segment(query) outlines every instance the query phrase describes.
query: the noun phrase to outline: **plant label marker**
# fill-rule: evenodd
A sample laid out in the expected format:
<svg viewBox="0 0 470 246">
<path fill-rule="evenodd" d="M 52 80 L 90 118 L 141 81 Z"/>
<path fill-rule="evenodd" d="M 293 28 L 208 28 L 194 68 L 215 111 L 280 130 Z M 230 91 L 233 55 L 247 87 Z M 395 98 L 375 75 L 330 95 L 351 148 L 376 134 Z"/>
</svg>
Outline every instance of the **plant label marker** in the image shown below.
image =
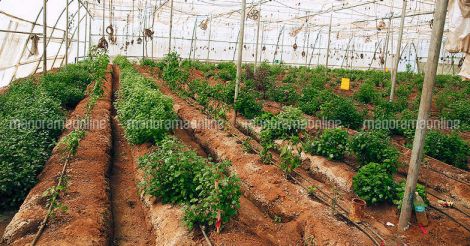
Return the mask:
<svg viewBox="0 0 470 246">
<path fill-rule="evenodd" d="M 343 90 L 350 90 L 350 79 L 348 78 L 342 78 L 341 80 L 341 84 L 340 89 Z"/>
</svg>

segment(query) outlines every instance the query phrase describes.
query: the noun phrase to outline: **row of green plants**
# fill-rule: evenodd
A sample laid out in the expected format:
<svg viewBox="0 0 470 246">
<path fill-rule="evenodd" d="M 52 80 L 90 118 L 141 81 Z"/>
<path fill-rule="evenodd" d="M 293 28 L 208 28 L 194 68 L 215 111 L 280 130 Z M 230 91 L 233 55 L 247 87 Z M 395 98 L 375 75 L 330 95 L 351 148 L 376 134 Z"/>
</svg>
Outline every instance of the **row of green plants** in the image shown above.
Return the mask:
<svg viewBox="0 0 470 246">
<path fill-rule="evenodd" d="M 273 66 L 263 63 L 257 69 L 255 73 L 251 72 L 251 67 L 247 65 L 245 75 L 245 91 L 252 99 L 245 103 L 240 103 L 237 110 L 249 118 L 256 117 L 262 113 L 257 107 L 253 108 L 254 102 L 260 99 L 268 99 L 284 103 L 287 101 L 279 100 L 271 96 L 270 89 L 274 87 L 275 78 L 283 73 L 287 73 L 282 82 L 289 84 L 307 85 L 297 97 L 295 89 L 289 90 L 281 90 L 283 95 L 290 95 L 294 102 L 298 103 L 299 107 L 304 113 L 328 120 L 338 120 L 342 126 L 354 129 L 359 129 L 363 127 L 363 120 L 368 117 L 367 111 L 361 111 L 355 106 L 355 102 L 374 105 L 372 117 L 379 123 L 386 121 L 402 122 L 401 127 L 391 127 L 383 129 L 390 136 L 396 135 L 405 137 L 409 146 L 414 135 L 419 95 L 419 92 L 413 102 L 408 99 L 412 93 L 421 91 L 423 76 L 419 74 L 413 74 L 408 72 L 400 73 L 398 79 L 399 83 L 396 93 L 397 97 L 394 102 L 388 102 L 389 85 L 388 74 L 378 71 L 329 70 L 321 67 L 312 69 L 302 67 L 278 69 L 279 65 L 275 65 L 276 71 L 272 71 Z M 443 119 L 460 121 L 459 130 L 466 130 L 470 122 L 470 102 L 468 96 L 470 92 L 470 86 L 462 83 L 458 77 L 446 75 L 438 75 L 436 81 L 437 87 L 437 104 Z M 439 133 L 432 130 L 426 141 L 426 154 L 462 169 L 467 169 L 468 149 L 468 144 L 454 131 L 450 134 Z M 353 97 L 354 101 L 340 96 L 324 86 L 330 81 L 336 81 L 342 77 L 349 77 L 354 81 L 363 81 L 358 90 Z"/>
<path fill-rule="evenodd" d="M 231 217 L 235 216 L 240 205 L 239 200 L 241 194 L 239 180 L 235 175 L 229 175 L 228 168 L 232 163 L 226 162 L 214 163 L 200 156 L 194 151 L 190 150 L 178 140 L 174 137 L 169 136 L 158 143 L 158 149 L 151 153 L 144 156 L 139 159 L 139 166 L 145 171 L 145 180 L 143 184 L 147 193 L 153 196 L 160 198 L 163 203 L 178 204 L 183 206 L 184 212 L 184 222 L 191 230 L 195 227 L 201 226 L 214 227 L 219 220 L 222 224 L 229 221 Z"/>
<path fill-rule="evenodd" d="M 363 127 L 363 121 L 367 116 L 367 112 L 358 110 L 353 100 L 342 97 L 324 87 L 328 80 L 327 74 L 332 78 L 348 76 L 357 81 L 363 80 L 358 92 L 354 95 L 354 99 L 363 103 L 374 103 L 373 117 L 378 123 L 392 120 L 405 123 L 399 127 L 382 129 L 390 136 L 395 135 L 405 136 L 409 145 L 414 135 L 415 127 L 414 121 L 417 117 L 417 110 L 408 109 L 408 97 L 415 89 L 414 84 L 420 85 L 422 81 L 422 75 L 407 73 L 399 74 L 399 81 L 403 81 L 397 88 L 397 96 L 405 100 L 399 99 L 392 103 L 386 100 L 387 95 L 379 89 L 389 85 L 389 81 L 384 80 L 386 73 L 379 71 L 372 71 L 328 70 L 321 67 L 313 69 L 301 68 L 287 68 L 280 65 L 269 65 L 263 62 L 254 73 L 250 65 L 245 65 L 244 81 L 238 98 L 233 108 L 250 120 L 263 114 L 259 99 L 267 99 L 284 102 L 273 97 L 272 89 L 278 90 L 282 96 L 290 95 L 299 104 L 299 108 L 306 114 L 313 115 L 326 120 L 335 120 L 345 127 L 359 129 Z M 189 90 L 185 90 L 185 96 L 195 95 L 196 100 L 205 107 L 209 107 L 208 103 L 209 99 L 219 100 L 231 105 L 234 92 L 234 85 L 231 81 L 211 87 L 206 80 L 195 80 L 179 84 L 178 91 L 187 83 Z M 454 133 L 449 135 L 439 134 L 440 142 L 453 142 L 449 146 L 450 151 L 457 151 L 457 155 L 448 155 L 446 151 L 442 150 L 438 146 L 427 148 L 426 154 L 460 168 L 468 168 L 464 160 L 468 154 L 465 141 Z M 230 70 L 234 67 L 230 65 L 207 64 L 195 61 L 184 60 L 180 69 L 199 69 L 205 73 L 211 69 Z M 294 89 L 290 91 L 274 85 L 277 76 L 287 72 L 290 78 L 296 78 L 295 82 L 285 78 L 284 79 L 288 86 L 294 83 L 302 84 L 309 83 L 297 97 Z M 437 84 L 444 88 L 461 86 L 453 76 L 439 75 Z M 461 99 L 456 103 L 461 119 L 467 120 L 465 110 L 469 109 Z M 432 145 L 433 141 L 427 140 L 428 145 Z M 461 122 L 464 127 L 465 122 Z M 436 134 L 431 134 L 434 138 Z"/>
<path fill-rule="evenodd" d="M 345 102 L 342 98 L 330 91 L 320 87 L 321 83 L 317 82 L 304 90 L 300 109 L 293 107 L 285 107 L 280 114 L 274 115 L 256 110 L 250 111 L 249 106 L 243 107 L 246 103 L 242 100 L 242 107 L 238 107 L 237 111 L 254 118 L 254 123 L 263 127 L 259 137 L 263 149 L 260 153 L 261 160 L 267 164 L 272 162 L 271 150 L 275 149 L 274 139 L 289 139 L 289 144 L 279 150 L 280 154 L 280 168 L 288 175 L 301 164 L 300 152 L 304 150 L 315 155 L 321 155 L 333 160 L 343 160 L 346 153 L 351 153 L 357 158 L 360 165 L 359 173 L 354 177 L 353 186 L 355 193 L 370 204 L 374 204 L 388 201 L 400 206 L 403 195 L 404 183 L 396 184 L 393 179 L 393 174 L 397 172 L 399 152 L 389 144 L 390 138 L 386 131 L 369 131 L 361 132 L 351 138 L 346 130 L 338 128 L 325 130 L 315 139 L 308 139 L 301 146 L 299 136 L 305 132 L 306 121 L 303 115 L 306 111 L 311 114 L 315 114 L 322 109 L 330 113 L 332 108 L 337 107 L 339 112 L 346 111 L 346 117 L 333 117 L 328 119 L 346 118 L 350 124 L 345 126 L 359 128 L 362 124 L 362 117 L 356 124 L 353 120 L 360 117 L 345 118 L 353 112 L 357 112 L 352 101 Z M 256 102 L 257 97 L 267 98 L 269 83 L 265 83 L 270 73 L 266 65 L 261 65 L 260 69 L 252 74 L 247 71 L 248 83 L 245 82 L 245 92 L 252 93 L 251 100 Z M 205 93 L 210 97 L 217 97 L 208 84 L 200 85 L 199 81 L 192 87 L 199 88 L 191 90 L 197 94 Z M 372 91 L 375 96 L 362 95 L 361 101 L 370 102 L 378 99 L 380 95 L 372 88 L 365 88 Z M 258 72 L 263 81 L 257 84 L 255 79 L 251 85 L 250 76 L 256 77 Z M 425 188 L 419 185 L 417 190 L 422 197 L 426 198 Z M 245 149 L 250 152 L 251 146 L 247 143 Z M 257 112 L 250 116 L 246 111 Z"/>
<path fill-rule="evenodd" d="M 100 55 L 75 64 L 67 65 L 56 72 L 50 72 L 36 80 L 32 77 L 12 82 L 7 92 L 0 96 L 0 198 L 0 208 L 4 209 L 17 207 L 22 202 L 29 191 L 36 183 L 38 174 L 49 157 L 58 137 L 62 131 L 66 116 L 66 110 L 74 107 L 85 95 L 87 85 L 93 81 L 98 80 L 104 76 L 108 60 L 107 56 Z"/>
<path fill-rule="evenodd" d="M 240 205 L 239 200 L 241 195 L 239 179 L 234 175 L 229 174 L 228 169 L 231 163 L 227 162 L 216 163 L 200 156 L 194 151 L 189 149 L 175 137 L 170 134 L 174 128 L 174 124 L 167 125 L 163 124 L 164 127 L 149 127 L 142 122 L 174 122 L 177 117 L 173 109 L 172 99 L 162 94 L 152 81 L 145 78 L 133 68 L 132 64 L 124 57 L 118 57 L 113 61 L 121 67 L 120 87 L 116 104 L 118 117 L 125 130 L 126 137 L 132 144 L 138 144 L 149 142 L 156 144 L 158 148 L 149 154 L 142 156 L 139 160 L 139 166 L 145 173 L 142 185 L 146 193 L 160 199 L 164 204 L 177 204 L 182 206 L 184 211 L 184 221 L 188 228 L 218 226 L 229 221 L 231 217 L 235 216 Z M 160 66 L 163 78 L 169 79 L 168 84 L 177 88 L 188 81 L 179 75 L 182 68 L 179 64 L 179 59 L 176 53 L 171 53 L 160 63 L 156 65 L 149 62 L 144 62 L 149 66 Z M 143 123 L 135 126 L 135 122 Z"/>
</svg>

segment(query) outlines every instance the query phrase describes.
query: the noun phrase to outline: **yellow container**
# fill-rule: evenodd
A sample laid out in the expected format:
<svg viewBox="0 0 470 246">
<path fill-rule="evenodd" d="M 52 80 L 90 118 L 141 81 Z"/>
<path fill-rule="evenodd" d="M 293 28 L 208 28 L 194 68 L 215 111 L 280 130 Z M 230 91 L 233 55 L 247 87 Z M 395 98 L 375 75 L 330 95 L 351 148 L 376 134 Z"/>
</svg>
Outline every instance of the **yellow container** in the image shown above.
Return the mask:
<svg viewBox="0 0 470 246">
<path fill-rule="evenodd" d="M 350 79 L 348 78 L 342 78 L 341 81 L 341 85 L 340 89 L 343 90 L 350 90 Z"/>
</svg>

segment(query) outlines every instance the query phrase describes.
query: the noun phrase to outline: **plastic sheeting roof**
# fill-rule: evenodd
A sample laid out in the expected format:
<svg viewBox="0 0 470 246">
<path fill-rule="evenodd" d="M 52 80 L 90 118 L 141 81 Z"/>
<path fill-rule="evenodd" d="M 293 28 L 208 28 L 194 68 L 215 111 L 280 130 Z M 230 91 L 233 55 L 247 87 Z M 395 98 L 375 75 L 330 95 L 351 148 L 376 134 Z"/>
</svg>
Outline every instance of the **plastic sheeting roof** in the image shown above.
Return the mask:
<svg viewBox="0 0 470 246">
<path fill-rule="evenodd" d="M 345 0 L 341 1 L 311 0 L 307 1 L 293 0 L 247 0 L 247 14 L 257 10 L 261 11 L 260 34 L 260 58 L 269 62 L 278 61 L 301 65 L 309 65 L 325 64 L 326 59 L 330 17 L 332 21 L 330 62 L 331 66 L 363 69 L 368 68 L 383 68 L 379 58 L 385 55 L 385 47 L 390 19 L 391 25 L 387 52 L 393 54 L 396 47 L 402 4 L 403 0 Z M 80 25 L 80 32 L 78 32 L 78 0 L 69 0 L 70 35 L 73 39 L 69 51 L 69 62 L 73 62 L 76 56 L 85 56 L 90 44 L 95 46 L 103 34 L 103 18 L 105 28 L 112 24 L 116 38 L 116 44 L 110 44 L 110 55 L 122 54 L 132 56 L 163 57 L 168 51 L 168 46 L 170 11 L 170 0 L 81 0 Z M 174 0 L 173 13 L 172 49 L 176 50 L 184 58 L 219 60 L 234 60 L 236 52 L 236 45 L 239 32 L 241 1 L 231 0 Z M 40 61 L 42 50 L 42 1 L 34 0 L 1 0 L 0 8 L 0 86 L 6 85 L 13 79 L 23 77 L 43 69 Z M 399 69 L 404 70 L 407 64 L 416 70 L 417 57 L 425 59 L 429 42 L 434 4 L 432 0 L 413 0 L 408 2 L 402 47 L 403 53 Z M 47 16 L 49 41 L 48 50 L 48 68 L 61 66 L 66 48 L 63 41 L 65 30 L 65 10 L 66 0 L 48 0 Z M 257 27 L 258 21 L 247 17 L 245 29 L 244 61 L 254 61 Z M 150 28 L 155 32 L 152 40 L 138 44 L 137 39 L 142 36 L 143 28 Z M 38 54 L 30 55 L 31 48 L 30 33 L 37 33 L 39 38 Z M 442 62 L 450 63 L 451 56 L 442 50 Z M 387 64 L 391 64 L 392 54 L 386 58 Z M 200 28 L 206 21 L 208 28 Z M 385 24 L 380 30 L 376 27 Z M 80 46 L 76 45 L 80 38 Z"/>
</svg>

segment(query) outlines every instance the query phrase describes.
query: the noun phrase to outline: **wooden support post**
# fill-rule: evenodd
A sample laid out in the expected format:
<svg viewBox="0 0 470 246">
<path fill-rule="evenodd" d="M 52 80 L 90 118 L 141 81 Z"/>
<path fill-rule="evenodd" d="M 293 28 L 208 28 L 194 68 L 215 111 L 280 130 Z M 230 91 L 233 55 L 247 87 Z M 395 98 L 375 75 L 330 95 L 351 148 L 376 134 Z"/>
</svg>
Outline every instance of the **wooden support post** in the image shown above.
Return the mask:
<svg viewBox="0 0 470 246">
<path fill-rule="evenodd" d="M 85 27 L 84 44 L 83 55 L 85 58 L 86 54 L 87 46 L 88 28 L 88 13 L 85 13 Z M 86 9 L 88 9 L 88 6 L 85 6 Z M 87 3 L 88 5 L 88 2 Z"/>
<path fill-rule="evenodd" d="M 44 0 L 43 3 L 43 73 L 46 74 L 47 72 L 47 0 Z"/>
<path fill-rule="evenodd" d="M 391 102 L 393 101 L 396 84 L 397 76 L 397 72 L 401 55 L 401 47 L 403 32 L 404 26 L 404 22 L 406 14 L 407 0 L 403 0 L 402 12 L 401 19 L 400 28 L 398 36 L 396 53 L 394 58 L 394 62 L 391 73 L 391 88 L 389 101 Z"/>
<path fill-rule="evenodd" d="M 78 19 L 77 24 L 78 22 L 77 29 L 77 51 L 76 62 L 80 61 L 79 60 L 80 52 L 80 22 L 81 18 L 80 13 L 81 6 L 80 1 L 77 1 L 78 9 Z"/>
<path fill-rule="evenodd" d="M 327 49 L 326 60 L 326 68 L 328 68 L 329 64 L 330 48 L 331 40 L 331 36 L 332 20 L 332 13 L 330 16 L 329 28 L 328 37 Z"/>
<path fill-rule="evenodd" d="M 88 30 L 89 28 L 88 37 L 88 46 L 89 48 L 87 49 L 91 50 L 92 46 L 91 45 L 92 30 L 91 28 L 92 24 L 92 20 L 93 20 L 91 15 L 90 14 L 90 19 L 88 25 L 89 25 Z M 90 55 L 90 53 L 88 50 L 88 55 Z M 87 9 L 88 7 L 88 1 L 87 3 Z"/>
<path fill-rule="evenodd" d="M 210 51 L 211 47 L 210 46 L 211 42 L 212 20 L 212 16 L 211 14 L 209 21 L 209 33 L 208 40 L 207 51 L 207 55 L 206 62 L 208 62 L 210 58 Z"/>
<path fill-rule="evenodd" d="M 310 34 L 309 23 L 307 23 L 306 31 L 307 33 L 307 39 L 305 47 L 306 50 L 305 55 L 305 66 L 308 66 L 308 60 L 309 48 Z"/>
<path fill-rule="evenodd" d="M 65 37 L 65 64 L 68 64 L 68 53 L 69 45 L 68 47 L 69 41 L 69 18 L 69 0 L 65 0 L 66 2 L 66 14 L 65 21 L 66 19 Z"/>
<path fill-rule="evenodd" d="M 101 0 L 103 1 L 103 11 L 102 15 L 103 13 L 102 28 L 102 36 L 105 37 L 105 8 L 106 10 L 105 0 Z"/>
<path fill-rule="evenodd" d="M 384 65 L 383 70 L 386 71 L 387 67 L 388 51 L 390 36 L 391 27 L 392 23 L 392 18 L 390 17 L 389 21 L 389 25 L 387 30 L 386 39 L 384 50 Z"/>
<path fill-rule="evenodd" d="M 236 82 L 235 86 L 234 105 L 236 102 L 238 97 L 239 91 L 242 72 L 242 65 L 244 36 L 245 15 L 246 7 L 246 0 L 242 0 L 241 12 L 240 23 L 240 30 L 238 46 L 238 56 L 237 63 Z M 235 112 L 234 123 L 236 123 L 236 117 L 237 113 L 235 109 Z"/>
<path fill-rule="evenodd" d="M 260 43 L 261 48 L 263 48 L 264 38 L 265 23 L 264 22 L 262 26 L 261 41 L 261 45 Z M 261 53 L 260 51 L 259 57 L 259 61 L 261 62 L 263 61 L 262 59 L 263 49 Z"/>
<path fill-rule="evenodd" d="M 170 53 L 172 49 L 171 46 L 172 33 L 173 21 L 173 0 L 170 0 L 170 18 L 169 35 L 169 42 L 168 53 Z"/>
<path fill-rule="evenodd" d="M 197 26 L 197 19 L 198 19 L 196 15 L 195 23 L 194 21 L 192 36 L 191 39 L 190 51 L 189 52 L 188 58 L 190 61 L 193 53 L 194 46 L 195 34 Z"/>
<path fill-rule="evenodd" d="M 419 169 L 423 156 L 424 143 L 426 132 L 426 123 L 428 119 L 432 101 L 432 92 L 435 80 L 439 59 L 439 52 L 441 47 L 446 16 L 448 0 L 437 0 L 434 14 L 431 41 L 428 52 L 428 58 L 425 70 L 426 70 L 424 80 L 419 109 L 412 152 L 410 160 L 404 195 L 400 215 L 398 227 L 400 231 L 407 230 L 413 207 L 412 205 L 418 177 Z"/>
<path fill-rule="evenodd" d="M 258 5 L 259 7 L 259 16 L 257 22 L 256 40 L 255 56 L 254 71 L 256 74 L 256 71 L 258 63 L 259 44 L 259 42 L 260 27 L 261 17 L 261 0 Z"/>
</svg>

